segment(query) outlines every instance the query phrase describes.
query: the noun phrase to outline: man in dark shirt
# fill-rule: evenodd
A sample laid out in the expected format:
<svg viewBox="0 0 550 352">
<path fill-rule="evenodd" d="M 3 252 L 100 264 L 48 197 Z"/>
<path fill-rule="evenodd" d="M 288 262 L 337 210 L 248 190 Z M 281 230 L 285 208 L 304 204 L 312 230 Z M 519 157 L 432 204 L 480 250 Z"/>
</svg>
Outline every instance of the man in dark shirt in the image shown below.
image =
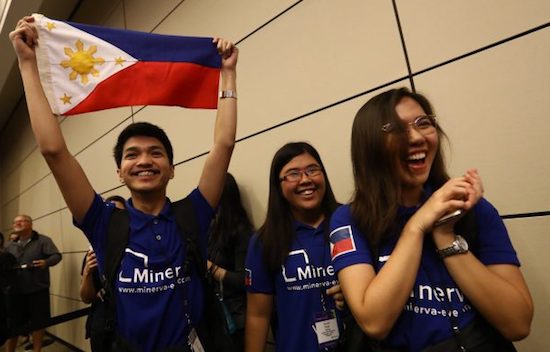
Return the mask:
<svg viewBox="0 0 550 352">
<path fill-rule="evenodd" d="M 9 296 L 8 313 L 9 322 L 18 331 L 31 330 L 35 351 L 41 350 L 46 325 L 50 316 L 49 286 L 50 282 L 49 267 L 55 265 L 61 261 L 61 255 L 52 240 L 48 237 L 40 234 L 33 230 L 31 217 L 27 215 L 17 215 L 13 223 L 13 232 L 19 235 L 18 240 L 9 242 L 6 248 L 6 252 L 13 254 L 17 261 L 17 265 L 20 269 L 14 289 Z M 18 336 L 9 339 L 7 345 L 7 352 L 13 352 L 17 344 Z"/>
</svg>

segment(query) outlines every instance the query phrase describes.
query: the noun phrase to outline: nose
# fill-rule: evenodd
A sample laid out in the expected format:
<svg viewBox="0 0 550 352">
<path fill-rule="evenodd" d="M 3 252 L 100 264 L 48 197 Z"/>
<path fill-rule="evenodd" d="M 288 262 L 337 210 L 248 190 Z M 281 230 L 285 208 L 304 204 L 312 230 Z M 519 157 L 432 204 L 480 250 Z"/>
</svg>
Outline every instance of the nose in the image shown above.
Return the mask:
<svg viewBox="0 0 550 352">
<path fill-rule="evenodd" d="M 150 154 L 148 153 L 141 153 L 138 158 L 137 163 L 137 165 L 141 165 L 139 166 L 146 165 L 151 165 L 152 163 L 152 158 Z"/>
<path fill-rule="evenodd" d="M 311 180 L 310 176 L 307 175 L 305 171 L 302 170 L 300 173 L 300 178 L 299 182 L 300 184 L 303 183 L 311 182 Z"/>
<path fill-rule="evenodd" d="M 408 126 L 407 127 L 407 132 L 409 143 L 410 144 L 416 144 L 420 143 L 424 141 L 424 135 L 418 131 L 414 125 L 410 125 Z"/>
</svg>

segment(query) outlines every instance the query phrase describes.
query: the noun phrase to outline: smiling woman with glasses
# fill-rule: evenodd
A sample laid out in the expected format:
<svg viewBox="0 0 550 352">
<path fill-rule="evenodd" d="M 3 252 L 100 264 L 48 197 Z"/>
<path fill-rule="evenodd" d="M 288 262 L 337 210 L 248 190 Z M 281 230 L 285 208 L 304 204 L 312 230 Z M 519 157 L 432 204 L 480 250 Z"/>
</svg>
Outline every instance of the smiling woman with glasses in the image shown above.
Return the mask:
<svg viewBox="0 0 550 352">
<path fill-rule="evenodd" d="M 303 142 L 287 144 L 277 151 L 273 159 L 270 172 L 268 209 L 265 221 L 257 234 L 252 237 L 248 250 L 246 263 L 247 277 L 247 313 L 245 342 L 247 352 L 257 352 L 264 351 L 273 309 L 276 308 L 277 323 L 272 326 L 275 337 L 275 350 L 281 352 L 291 351 L 312 352 L 336 350 L 342 330 L 339 308 L 343 308 L 343 299 L 332 267 L 328 237 L 328 220 L 337 204 L 319 154 L 311 145 Z"/>
<path fill-rule="evenodd" d="M 528 335 L 533 314 L 533 306 L 530 294 L 519 268 L 519 262 L 505 227 L 494 207 L 482 197 L 483 185 L 476 169 L 469 169 L 461 176 L 450 178 L 444 163 L 441 142 L 446 137 L 436 120 L 430 103 L 424 96 L 403 88 L 386 91 L 370 99 L 356 114 L 352 130 L 351 151 L 355 185 L 355 191 L 350 204 L 339 207 L 332 215 L 330 239 L 336 249 L 332 251 L 332 259 L 345 299 L 358 325 L 371 341 L 378 341 L 377 351 L 449 352 L 460 351 L 515 351 L 510 340 L 519 340 Z"/>
<path fill-rule="evenodd" d="M 303 175 L 304 175 L 310 178 L 320 175 L 322 171 L 321 167 L 317 165 L 311 165 L 301 169 L 292 169 L 287 171 L 280 179 L 280 181 L 284 181 L 293 183 L 298 182 L 302 179 Z"/>
</svg>

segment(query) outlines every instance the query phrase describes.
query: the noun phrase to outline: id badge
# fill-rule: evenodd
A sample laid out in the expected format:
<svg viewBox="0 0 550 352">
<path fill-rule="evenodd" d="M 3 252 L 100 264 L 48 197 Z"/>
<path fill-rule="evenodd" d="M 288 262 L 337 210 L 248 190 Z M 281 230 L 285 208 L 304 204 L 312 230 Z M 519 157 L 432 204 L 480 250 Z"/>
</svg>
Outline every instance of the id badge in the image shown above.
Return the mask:
<svg viewBox="0 0 550 352">
<path fill-rule="evenodd" d="M 326 311 L 315 313 L 315 321 L 314 330 L 316 333 L 319 346 L 320 350 L 330 349 L 336 347 L 339 337 L 339 331 L 336 316 L 335 310 Z"/>
<path fill-rule="evenodd" d="M 191 349 L 192 352 L 205 352 L 205 351 L 202 345 L 195 329 L 196 328 L 192 328 L 188 336 L 188 344 Z"/>
</svg>

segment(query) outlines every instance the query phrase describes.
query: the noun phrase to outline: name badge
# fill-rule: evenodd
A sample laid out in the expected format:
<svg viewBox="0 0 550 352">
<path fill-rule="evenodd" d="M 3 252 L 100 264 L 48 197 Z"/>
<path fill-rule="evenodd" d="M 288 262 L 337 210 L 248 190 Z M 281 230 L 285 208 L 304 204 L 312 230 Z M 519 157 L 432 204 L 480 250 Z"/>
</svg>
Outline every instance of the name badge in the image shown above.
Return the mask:
<svg viewBox="0 0 550 352">
<path fill-rule="evenodd" d="M 319 346 L 321 350 L 329 350 L 333 348 L 337 345 L 339 337 L 339 331 L 336 316 L 335 310 L 328 310 L 330 311 L 319 312 L 315 314 L 315 321 L 314 330 L 317 336 Z"/>
</svg>

